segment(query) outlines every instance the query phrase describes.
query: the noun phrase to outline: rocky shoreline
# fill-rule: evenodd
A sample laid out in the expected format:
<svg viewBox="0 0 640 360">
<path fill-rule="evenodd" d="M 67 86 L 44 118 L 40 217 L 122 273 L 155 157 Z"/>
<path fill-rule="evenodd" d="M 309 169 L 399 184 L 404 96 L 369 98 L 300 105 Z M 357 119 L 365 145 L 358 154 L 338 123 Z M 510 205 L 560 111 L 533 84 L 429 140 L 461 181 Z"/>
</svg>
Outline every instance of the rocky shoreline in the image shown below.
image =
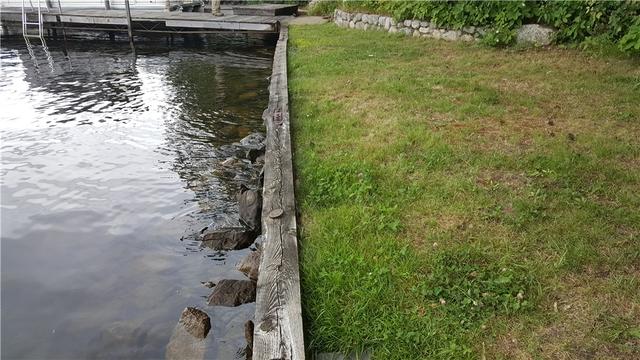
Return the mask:
<svg viewBox="0 0 640 360">
<path fill-rule="evenodd" d="M 264 135 L 260 133 L 252 133 L 235 144 L 221 146 L 217 151 L 218 155 L 223 154 L 219 169 L 224 175 L 240 181 L 241 185 L 236 198 L 237 202 L 240 226 L 223 223 L 213 223 L 200 231 L 197 237 L 202 246 L 219 251 L 231 251 L 245 249 L 251 247 L 248 255 L 236 265 L 236 269 L 247 277 L 247 280 L 224 279 L 217 282 L 207 281 L 202 282 L 203 285 L 213 289 L 207 299 L 207 306 L 235 307 L 256 301 L 256 287 L 262 250 L 261 222 L 262 212 L 262 194 L 265 141 Z M 210 333 L 212 320 L 205 310 L 194 306 L 185 308 L 181 314 L 166 350 L 166 359 L 204 359 L 205 348 L 204 340 Z M 245 338 L 247 343 L 243 352 L 246 359 L 251 359 L 253 343 L 253 321 L 250 319 L 245 322 Z M 246 173 L 253 174 L 248 177 L 241 175 Z"/>
</svg>

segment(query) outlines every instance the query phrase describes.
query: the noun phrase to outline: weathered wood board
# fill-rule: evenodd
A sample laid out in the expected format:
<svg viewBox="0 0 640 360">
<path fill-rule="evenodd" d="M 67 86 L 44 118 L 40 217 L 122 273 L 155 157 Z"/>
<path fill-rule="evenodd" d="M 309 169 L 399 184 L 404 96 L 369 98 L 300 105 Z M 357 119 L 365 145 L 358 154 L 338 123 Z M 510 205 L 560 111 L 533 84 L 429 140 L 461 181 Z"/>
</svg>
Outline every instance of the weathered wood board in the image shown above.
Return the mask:
<svg viewBox="0 0 640 360">
<path fill-rule="evenodd" d="M 131 16 L 135 31 L 152 31 L 136 25 L 143 24 L 154 24 L 169 28 L 205 29 L 229 31 L 244 31 L 275 32 L 279 31 L 279 22 L 285 17 L 263 16 L 241 16 L 235 15 L 216 17 L 209 13 L 189 12 L 169 12 L 153 10 L 131 10 Z M 61 17 L 60 21 L 68 25 L 76 24 L 85 26 L 106 25 L 127 25 L 126 14 L 124 10 L 110 10 L 81 9 L 77 10 L 63 10 L 61 14 L 56 11 L 48 11 L 43 14 L 45 25 L 57 25 L 57 16 Z M 0 22 L 21 22 L 21 8 L 3 8 L 0 14 Z"/>
<path fill-rule="evenodd" d="M 300 285 L 292 156 L 288 102 L 287 67 L 287 52 L 288 28 L 282 28 L 275 52 L 270 87 L 269 106 L 262 116 L 267 127 L 263 198 L 262 226 L 265 239 L 257 286 L 256 308 L 253 353 L 253 360 L 294 360 L 305 359 L 300 297 Z"/>
</svg>

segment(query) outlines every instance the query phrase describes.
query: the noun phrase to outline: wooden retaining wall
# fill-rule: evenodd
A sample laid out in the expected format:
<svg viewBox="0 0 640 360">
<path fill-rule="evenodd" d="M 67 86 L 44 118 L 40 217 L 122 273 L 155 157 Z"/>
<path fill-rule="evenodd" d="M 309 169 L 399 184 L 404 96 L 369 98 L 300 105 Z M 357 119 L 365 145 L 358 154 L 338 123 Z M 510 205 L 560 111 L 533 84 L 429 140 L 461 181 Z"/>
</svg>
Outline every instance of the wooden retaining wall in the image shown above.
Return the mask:
<svg viewBox="0 0 640 360">
<path fill-rule="evenodd" d="M 275 51 L 270 86 L 269 106 L 262 115 L 266 126 L 266 151 L 265 158 L 262 221 L 262 226 L 264 238 L 263 251 L 257 285 L 256 308 L 253 347 L 253 360 L 300 360 L 305 358 L 300 298 L 300 285 L 295 204 L 288 99 L 287 68 L 287 52 L 288 28 L 282 27 Z"/>
</svg>

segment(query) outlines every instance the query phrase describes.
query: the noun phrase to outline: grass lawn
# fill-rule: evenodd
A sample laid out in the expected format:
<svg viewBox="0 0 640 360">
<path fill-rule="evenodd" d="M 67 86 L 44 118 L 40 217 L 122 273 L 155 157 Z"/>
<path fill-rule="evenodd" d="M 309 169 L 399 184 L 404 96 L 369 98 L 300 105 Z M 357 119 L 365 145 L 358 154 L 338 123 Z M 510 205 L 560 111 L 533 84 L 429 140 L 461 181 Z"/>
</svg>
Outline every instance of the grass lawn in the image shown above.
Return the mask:
<svg viewBox="0 0 640 360">
<path fill-rule="evenodd" d="M 300 209 L 301 273 L 307 348 L 311 351 L 372 351 L 375 359 L 640 359 L 640 63 L 625 59 L 593 57 L 581 51 L 561 49 L 499 50 L 473 45 L 342 29 L 329 25 L 292 27 L 290 31 L 289 72 L 297 194 Z"/>
</svg>

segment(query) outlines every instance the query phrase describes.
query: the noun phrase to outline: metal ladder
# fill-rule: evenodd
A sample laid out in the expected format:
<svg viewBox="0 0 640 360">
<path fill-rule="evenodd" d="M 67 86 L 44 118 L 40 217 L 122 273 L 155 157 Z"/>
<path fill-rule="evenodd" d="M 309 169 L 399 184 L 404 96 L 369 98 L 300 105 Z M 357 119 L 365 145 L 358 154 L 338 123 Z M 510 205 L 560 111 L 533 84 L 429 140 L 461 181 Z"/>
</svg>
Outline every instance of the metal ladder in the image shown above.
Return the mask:
<svg viewBox="0 0 640 360">
<path fill-rule="evenodd" d="M 52 71 L 54 70 L 53 65 L 53 60 L 44 38 L 44 21 L 42 11 L 42 0 L 37 0 L 37 22 L 30 21 L 28 18 L 26 9 L 25 0 L 22 0 L 22 32 L 29 54 L 37 69 L 38 67 L 38 63 L 34 52 L 34 48 L 29 38 L 36 38 L 40 39 L 41 44 L 47 58 L 47 60 Z M 30 26 L 37 26 L 38 34 L 32 34 L 28 31 Z M 29 0 L 29 6 L 33 11 L 34 7 L 32 0 Z M 46 2 L 43 6 L 47 7 Z"/>
</svg>

